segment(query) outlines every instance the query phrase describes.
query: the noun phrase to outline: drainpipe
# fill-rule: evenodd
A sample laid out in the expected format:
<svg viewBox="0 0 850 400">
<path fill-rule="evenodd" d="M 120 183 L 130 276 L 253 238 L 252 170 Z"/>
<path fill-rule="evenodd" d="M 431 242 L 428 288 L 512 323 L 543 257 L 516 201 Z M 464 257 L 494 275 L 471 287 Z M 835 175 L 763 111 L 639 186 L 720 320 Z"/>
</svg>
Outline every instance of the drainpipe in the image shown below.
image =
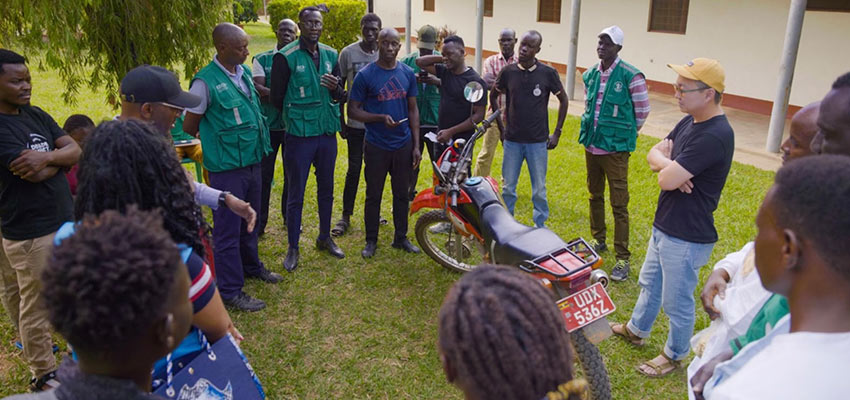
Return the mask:
<svg viewBox="0 0 850 400">
<path fill-rule="evenodd" d="M 484 4 L 484 0 L 477 0 L 477 17 L 476 21 L 477 25 L 476 28 L 475 69 L 479 74 L 483 73 L 482 70 L 483 37 Z"/>
<path fill-rule="evenodd" d="M 409 54 L 411 53 L 411 36 L 412 32 L 411 23 L 411 0 L 406 0 L 405 31 L 405 43 L 406 53 Z"/>
<path fill-rule="evenodd" d="M 580 16 L 581 0 L 572 0 L 570 34 L 570 40 L 568 50 L 568 60 L 566 73 L 567 95 L 569 99 L 574 99 L 575 81 L 576 66 L 579 29 Z"/>
<path fill-rule="evenodd" d="M 783 135 L 794 71 L 803 23 L 807 0 L 792 0 L 789 12 L 784 45 L 779 73 L 779 79 L 772 109 L 766 148 L 768 152 L 778 153 L 780 148 Z"/>
</svg>

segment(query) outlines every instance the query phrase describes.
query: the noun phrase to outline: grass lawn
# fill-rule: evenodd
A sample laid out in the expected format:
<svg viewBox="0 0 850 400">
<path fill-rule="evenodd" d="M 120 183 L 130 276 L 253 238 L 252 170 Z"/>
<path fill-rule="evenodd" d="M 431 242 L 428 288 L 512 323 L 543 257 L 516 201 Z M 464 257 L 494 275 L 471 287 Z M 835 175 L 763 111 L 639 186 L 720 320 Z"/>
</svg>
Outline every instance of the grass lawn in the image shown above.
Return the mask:
<svg viewBox="0 0 850 400">
<path fill-rule="evenodd" d="M 270 399 L 377 398 L 460 399 L 460 392 L 445 382 L 436 349 L 437 336 L 436 315 L 447 289 L 460 275 L 446 271 L 423 254 L 410 256 L 390 247 L 393 225 L 384 226 L 380 233 L 378 254 L 367 262 L 358 255 L 365 241 L 362 219 L 365 184 L 361 183 L 351 232 L 337 242 L 348 256 L 340 262 L 314 250 L 313 241 L 318 234 L 314 179 L 309 180 L 304 210 L 301 263 L 296 273 L 288 274 L 281 268 L 286 249 L 286 235 L 277 204 L 281 194 L 280 177 L 273 188 L 272 213 L 266 235 L 260 242 L 260 257 L 270 269 L 284 273 L 285 280 L 276 286 L 249 281 L 245 291 L 268 302 L 268 309 L 257 313 L 232 313 L 233 318 L 246 339 L 242 346 L 264 385 Z M 551 213 L 548 226 L 565 239 L 589 235 L 588 211 L 583 149 L 577 142 L 578 120 L 570 116 L 560 146 L 550 153 L 548 191 Z M 627 282 L 610 285 L 609 291 L 618 309 L 609 319 L 617 321 L 627 320 L 639 291 L 637 277 L 646 249 L 659 191 L 655 176 L 645 163 L 646 153 L 657 140 L 641 135 L 631 161 L 630 180 L 631 242 L 633 273 Z M 681 371 L 660 379 L 645 379 L 634 370 L 636 365 L 659 354 L 667 335 L 667 322 L 662 313 L 647 346 L 638 350 L 613 337 L 601 344 L 616 399 L 683 398 L 686 394 L 685 373 Z M 720 240 L 715 246 L 709 266 L 755 236 L 754 216 L 774 173 L 734 163 L 715 218 Z M 33 71 L 34 94 L 33 103 L 47 110 L 60 124 L 70 115 L 81 111 L 98 120 L 118 113 L 106 106 L 103 93 L 81 92 L 77 105 L 65 105 L 58 96 L 64 86 L 54 72 Z M 16 336 L 5 314 L 0 319 L 0 396 L 25 391 L 28 370 L 11 343 Z M 268 25 L 249 24 L 246 29 L 252 36 L 250 51 L 254 55 L 275 45 Z M 531 192 L 526 169 L 520 177 L 517 219 L 531 225 Z M 340 217 L 341 195 L 347 161 L 345 141 L 339 141 L 333 219 Z M 388 184 L 382 207 L 382 216 L 391 217 L 391 200 Z M 702 310 L 697 312 L 697 331 L 710 322 Z M 419 177 L 419 190 L 431 182 L 425 170 Z M 492 171 L 501 172 L 501 156 L 497 156 Z M 613 219 L 608 207 L 608 228 L 613 234 Z M 613 264 L 613 254 L 607 252 L 606 270 Z M 701 281 L 709 275 L 710 267 L 701 270 Z M 411 239 L 416 216 L 410 218 Z"/>
</svg>

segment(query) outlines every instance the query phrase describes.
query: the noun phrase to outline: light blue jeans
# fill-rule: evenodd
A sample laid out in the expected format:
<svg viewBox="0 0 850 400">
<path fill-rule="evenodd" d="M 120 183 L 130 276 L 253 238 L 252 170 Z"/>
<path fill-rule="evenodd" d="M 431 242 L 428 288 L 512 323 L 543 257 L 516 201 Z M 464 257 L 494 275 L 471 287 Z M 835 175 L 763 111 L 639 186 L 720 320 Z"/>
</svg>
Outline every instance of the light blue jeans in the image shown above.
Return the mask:
<svg viewBox="0 0 850 400">
<path fill-rule="evenodd" d="M 674 360 L 682 360 L 688 355 L 695 322 L 695 307 L 694 290 L 698 282 L 698 270 L 708 262 L 714 243 L 693 243 L 670 236 L 653 227 L 645 259 L 639 275 L 640 293 L 627 326 L 630 331 L 643 338 L 648 336 L 662 306 L 669 319 L 669 333 L 664 349 L 665 355 Z"/>
<path fill-rule="evenodd" d="M 533 221 L 537 227 L 543 227 L 549 215 L 549 210 L 546 191 L 546 178 L 548 158 L 547 142 L 533 143 L 519 143 L 505 140 L 503 144 L 504 154 L 502 168 L 504 183 L 502 195 L 509 212 L 513 214 L 517 199 L 516 188 L 524 159 L 526 161 L 531 179 L 533 211 Z"/>
</svg>

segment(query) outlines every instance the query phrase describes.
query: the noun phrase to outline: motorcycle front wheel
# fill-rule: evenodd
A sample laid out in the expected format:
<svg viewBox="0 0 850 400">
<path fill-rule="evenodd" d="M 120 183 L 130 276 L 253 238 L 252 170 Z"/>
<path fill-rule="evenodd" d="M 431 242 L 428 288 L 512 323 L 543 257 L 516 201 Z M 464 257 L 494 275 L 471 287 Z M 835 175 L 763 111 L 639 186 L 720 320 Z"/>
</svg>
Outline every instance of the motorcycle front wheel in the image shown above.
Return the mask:
<svg viewBox="0 0 850 400">
<path fill-rule="evenodd" d="M 445 210 L 432 210 L 422 215 L 417 221 L 415 227 L 415 235 L 420 246 L 426 254 L 442 266 L 454 272 L 466 272 L 473 269 L 485 261 L 486 251 L 481 243 L 473 237 L 465 237 L 456 231 L 445 214 Z"/>
</svg>

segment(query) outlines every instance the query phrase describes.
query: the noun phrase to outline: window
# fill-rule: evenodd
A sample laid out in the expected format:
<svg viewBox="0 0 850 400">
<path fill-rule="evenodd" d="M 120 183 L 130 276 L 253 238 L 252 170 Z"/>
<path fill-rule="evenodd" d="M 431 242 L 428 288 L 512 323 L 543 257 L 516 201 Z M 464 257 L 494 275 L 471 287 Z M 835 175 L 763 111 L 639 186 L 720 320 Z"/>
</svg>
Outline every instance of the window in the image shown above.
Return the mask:
<svg viewBox="0 0 850 400">
<path fill-rule="evenodd" d="M 493 15 L 493 0 L 484 0 L 484 16 L 487 17 L 492 17 Z"/>
<path fill-rule="evenodd" d="M 845 0 L 808 0 L 806 7 L 806 10 L 811 11 L 827 11 L 850 12 L 850 4 Z"/>
<path fill-rule="evenodd" d="M 437 0 L 424 0 L 424 11 L 435 11 L 435 1 Z"/>
<path fill-rule="evenodd" d="M 648 31 L 684 34 L 686 33 L 689 0 L 651 0 Z"/>
<path fill-rule="evenodd" d="M 549 22 L 560 23 L 561 5 L 561 0 L 538 0 L 538 15 L 537 22 Z"/>
</svg>

